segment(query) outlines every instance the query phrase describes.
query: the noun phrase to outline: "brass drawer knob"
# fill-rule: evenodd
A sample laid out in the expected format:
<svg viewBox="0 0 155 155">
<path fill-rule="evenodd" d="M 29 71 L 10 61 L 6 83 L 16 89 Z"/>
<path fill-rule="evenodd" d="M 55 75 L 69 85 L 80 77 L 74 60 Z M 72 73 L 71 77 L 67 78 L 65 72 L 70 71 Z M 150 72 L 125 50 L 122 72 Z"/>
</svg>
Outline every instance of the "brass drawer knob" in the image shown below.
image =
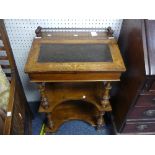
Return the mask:
<svg viewBox="0 0 155 155">
<path fill-rule="evenodd" d="M 155 117 L 155 110 L 146 110 L 148 111 L 144 111 L 144 115 L 150 117 Z"/>
<path fill-rule="evenodd" d="M 144 124 L 140 124 L 142 125 L 137 125 L 136 127 L 138 131 L 143 131 L 148 128 L 148 125 Z"/>
<path fill-rule="evenodd" d="M 155 98 L 152 99 L 152 104 L 155 104 Z"/>
</svg>

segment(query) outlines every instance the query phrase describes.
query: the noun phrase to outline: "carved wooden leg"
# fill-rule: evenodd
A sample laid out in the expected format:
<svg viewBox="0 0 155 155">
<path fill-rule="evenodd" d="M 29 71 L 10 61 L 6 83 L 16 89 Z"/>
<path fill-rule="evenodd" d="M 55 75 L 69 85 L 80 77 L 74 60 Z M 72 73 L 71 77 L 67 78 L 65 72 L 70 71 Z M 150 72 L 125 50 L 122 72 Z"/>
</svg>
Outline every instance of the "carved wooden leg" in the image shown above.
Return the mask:
<svg viewBox="0 0 155 155">
<path fill-rule="evenodd" d="M 48 102 L 45 91 L 45 83 L 41 83 L 40 85 L 39 83 L 39 88 L 41 96 L 41 104 L 44 109 L 47 109 L 49 106 Z"/>
<path fill-rule="evenodd" d="M 100 111 L 99 116 L 97 120 L 97 130 L 101 129 L 104 125 L 104 120 L 103 115 L 106 113 L 104 111 Z"/>
<path fill-rule="evenodd" d="M 103 98 L 101 99 L 101 103 L 105 111 L 111 111 L 112 109 L 109 101 L 110 97 L 109 93 L 111 89 L 111 85 L 110 82 L 107 82 L 105 88 L 105 90 L 103 94 Z"/>
<path fill-rule="evenodd" d="M 49 128 L 52 129 L 54 124 L 53 123 L 52 119 L 51 118 L 51 113 L 47 113 L 47 118 L 48 122 L 47 123 Z"/>
<path fill-rule="evenodd" d="M 102 111 L 99 112 L 99 116 L 97 120 L 97 128 L 98 130 L 102 128 L 104 124 L 104 118 L 103 117 L 106 111 L 111 111 L 112 109 L 109 101 L 110 97 L 109 93 L 111 88 L 110 82 L 107 82 L 105 85 L 103 96 L 101 99 L 101 104 L 103 108 L 102 107 Z"/>
</svg>

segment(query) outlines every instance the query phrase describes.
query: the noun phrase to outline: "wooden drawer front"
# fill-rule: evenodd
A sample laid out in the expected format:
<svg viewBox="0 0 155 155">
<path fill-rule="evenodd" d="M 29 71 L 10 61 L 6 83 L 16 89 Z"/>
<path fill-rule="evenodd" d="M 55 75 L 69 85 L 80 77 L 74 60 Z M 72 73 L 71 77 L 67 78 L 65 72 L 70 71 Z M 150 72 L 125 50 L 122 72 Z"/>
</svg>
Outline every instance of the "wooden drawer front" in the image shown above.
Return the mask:
<svg viewBox="0 0 155 155">
<path fill-rule="evenodd" d="M 155 81 L 154 81 L 151 86 L 150 91 L 155 91 Z"/>
<path fill-rule="evenodd" d="M 155 120 L 155 107 L 148 107 L 150 108 L 146 107 L 137 107 L 132 109 L 131 109 L 128 114 L 127 116 L 127 120 L 133 119 L 137 119 L 140 120 L 138 119 L 142 120 L 144 119 L 145 120 Z"/>
<path fill-rule="evenodd" d="M 155 107 L 155 95 L 140 95 L 135 106 L 138 107 Z"/>
<path fill-rule="evenodd" d="M 155 93 L 155 79 L 153 78 L 149 78 L 151 79 L 146 80 L 145 84 L 143 88 L 143 92 L 141 93 L 150 93 L 148 92 L 153 93 Z"/>
<path fill-rule="evenodd" d="M 137 123 L 133 122 L 135 123 L 126 123 L 126 124 L 122 132 L 125 133 L 141 133 L 146 132 L 144 133 L 148 132 L 149 135 L 150 132 L 154 132 L 155 134 L 155 122 L 147 122 Z"/>
</svg>

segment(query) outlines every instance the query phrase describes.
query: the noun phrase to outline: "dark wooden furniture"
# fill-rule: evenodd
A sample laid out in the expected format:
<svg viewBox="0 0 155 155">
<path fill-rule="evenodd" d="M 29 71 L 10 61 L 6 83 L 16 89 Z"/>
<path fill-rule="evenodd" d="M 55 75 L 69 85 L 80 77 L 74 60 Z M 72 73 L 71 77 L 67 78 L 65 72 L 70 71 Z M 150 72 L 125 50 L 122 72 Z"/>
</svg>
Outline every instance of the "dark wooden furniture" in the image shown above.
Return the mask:
<svg viewBox="0 0 155 155">
<path fill-rule="evenodd" d="M 124 59 L 127 71 L 122 74 L 121 81 L 117 86 L 116 92 L 112 99 L 113 104 L 113 115 L 116 128 L 118 133 L 127 134 L 155 134 L 155 21 L 151 20 L 124 20 L 122 26 L 118 43 Z"/>
<path fill-rule="evenodd" d="M 46 132 L 55 132 L 64 121 L 77 119 L 82 120 L 98 128 L 101 128 L 104 124 L 103 116 L 107 111 L 111 111 L 111 106 L 109 102 L 109 92 L 111 88 L 110 81 L 119 81 L 121 73 L 126 70 L 116 42 L 112 36 L 112 32 L 110 28 L 104 31 L 99 31 L 87 29 L 84 30 L 80 29 L 43 29 L 40 26 L 36 31 L 37 37 L 33 41 L 27 62 L 25 68 L 25 72 L 28 73 L 31 82 L 35 82 L 40 83 L 39 87 L 41 95 L 41 105 L 38 112 L 46 112 L 48 120 L 48 125 L 46 128 Z"/>
<path fill-rule="evenodd" d="M 7 34 L 3 20 L 0 20 L 0 40 L 3 44 L 2 48 L 1 46 L 0 49 L 0 64 L 6 75 L 10 81 L 10 90 L 8 107 L 6 112 L 2 114 L 3 113 L 0 113 L 0 117 L 2 121 L 0 126 L 2 131 L 3 128 L 3 134 L 23 134 L 31 134 L 31 123 L 32 115 L 25 96 L 22 85 L 20 79 L 17 69 L 12 51 Z M 8 63 L 6 64 L 5 62 L 7 61 Z"/>
</svg>

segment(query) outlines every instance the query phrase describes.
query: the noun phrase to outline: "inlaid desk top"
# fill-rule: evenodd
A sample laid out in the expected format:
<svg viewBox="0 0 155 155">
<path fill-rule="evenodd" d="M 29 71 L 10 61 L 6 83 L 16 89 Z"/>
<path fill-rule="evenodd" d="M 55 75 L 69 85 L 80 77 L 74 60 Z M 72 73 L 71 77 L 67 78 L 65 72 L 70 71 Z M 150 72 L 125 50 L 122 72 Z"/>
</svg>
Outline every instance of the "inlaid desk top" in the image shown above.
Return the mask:
<svg viewBox="0 0 155 155">
<path fill-rule="evenodd" d="M 88 36 L 88 31 L 87 33 L 80 33 L 66 32 L 67 36 L 68 37 L 64 37 L 64 34 L 58 32 L 48 35 L 51 37 L 34 38 L 31 49 L 28 58 L 25 68 L 25 72 L 29 74 L 30 80 L 34 82 L 51 82 L 80 81 L 103 81 L 107 80 L 112 81 L 118 81 L 122 72 L 126 70 L 116 41 L 114 38 L 109 38 L 104 34 L 102 38 L 100 33 L 96 36 L 92 37 Z"/>
</svg>

